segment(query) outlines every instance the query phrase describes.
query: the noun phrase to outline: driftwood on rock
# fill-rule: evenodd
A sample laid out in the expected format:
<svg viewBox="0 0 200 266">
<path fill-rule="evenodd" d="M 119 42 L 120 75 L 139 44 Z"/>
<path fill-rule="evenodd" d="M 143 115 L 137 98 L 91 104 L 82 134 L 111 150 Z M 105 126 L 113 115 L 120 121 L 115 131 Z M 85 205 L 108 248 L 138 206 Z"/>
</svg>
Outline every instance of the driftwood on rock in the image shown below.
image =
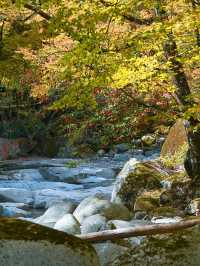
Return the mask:
<svg viewBox="0 0 200 266">
<path fill-rule="evenodd" d="M 177 231 L 192 227 L 196 225 L 200 225 L 200 218 L 196 219 L 194 219 L 180 222 L 171 224 L 163 224 L 149 225 L 133 227 L 126 228 L 114 230 L 109 230 L 98 232 L 81 235 L 76 236 L 80 238 L 88 241 L 92 243 L 96 243 L 105 241 L 109 240 L 113 240 L 126 238 L 140 236 L 144 236 L 160 234 L 164 234 L 177 232 Z"/>
</svg>

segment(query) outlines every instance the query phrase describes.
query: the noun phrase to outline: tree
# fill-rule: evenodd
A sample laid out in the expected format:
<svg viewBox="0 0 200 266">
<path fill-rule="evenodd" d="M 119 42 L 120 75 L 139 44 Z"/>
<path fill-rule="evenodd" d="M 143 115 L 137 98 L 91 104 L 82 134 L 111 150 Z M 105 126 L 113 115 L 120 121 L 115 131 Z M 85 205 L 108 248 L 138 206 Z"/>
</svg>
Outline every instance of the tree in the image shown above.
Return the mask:
<svg viewBox="0 0 200 266">
<path fill-rule="evenodd" d="M 111 91 L 111 95 L 119 92 L 128 98 L 133 108 L 137 105 L 137 113 L 142 106 L 142 112 L 148 108 L 155 110 L 159 109 L 158 113 L 162 113 L 162 104 L 169 99 L 173 113 L 181 117 L 190 108 L 194 111 L 189 113 L 196 117 L 197 111 L 193 105 L 198 106 L 199 70 L 199 1 L 191 1 L 179 0 L 175 2 L 171 0 L 138 1 L 134 0 L 97 0 L 91 1 L 87 0 L 81 1 L 72 0 L 24 1 L 11 1 L 8 6 L 2 0 L 2 9 L 8 18 L 4 29 L 5 33 L 3 55 L 8 50 L 17 56 L 17 65 L 23 57 L 22 67 L 14 79 L 23 78 L 29 66 L 32 72 L 31 78 L 26 81 L 37 96 L 41 91 L 48 96 L 50 92 L 59 95 L 52 105 L 52 109 L 60 109 L 87 110 L 87 118 L 89 113 L 94 114 L 98 108 L 96 90 L 100 88 L 103 95 Z M 152 104 L 152 98 L 159 94 L 159 98 Z M 15 10 L 17 15 L 13 16 L 11 10 Z M 12 70 L 9 79 L 13 79 Z M 9 66 L 7 60 L 6 66 L 9 70 Z M 13 46 L 13 37 L 16 41 Z M 66 41 L 61 45 L 62 39 Z M 15 47 L 21 47 L 20 51 Z M 191 101 L 192 96 L 195 100 Z M 6 70 L 6 79 L 8 75 Z"/>
</svg>

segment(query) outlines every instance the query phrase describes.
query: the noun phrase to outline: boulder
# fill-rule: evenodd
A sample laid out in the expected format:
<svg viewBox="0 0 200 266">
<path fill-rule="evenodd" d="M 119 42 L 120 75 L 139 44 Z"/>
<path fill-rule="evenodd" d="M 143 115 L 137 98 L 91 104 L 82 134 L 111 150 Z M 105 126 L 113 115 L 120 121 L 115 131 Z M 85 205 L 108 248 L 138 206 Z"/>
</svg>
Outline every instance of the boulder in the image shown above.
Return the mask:
<svg viewBox="0 0 200 266">
<path fill-rule="evenodd" d="M 174 125 L 172 126 L 164 143 L 161 150 L 161 157 L 171 156 L 174 155 L 180 151 L 180 148 L 181 150 L 183 146 L 187 146 L 189 145 L 188 140 L 187 126 L 187 122 L 186 121 L 182 119 L 178 119 Z M 185 152 L 186 154 L 187 150 L 187 148 Z"/>
<path fill-rule="evenodd" d="M 200 256 L 200 227 L 198 226 L 192 228 L 181 231 L 173 234 L 152 236 L 145 238 L 144 242 L 140 246 L 136 246 L 127 250 L 122 256 L 118 257 L 105 266 L 139 266 L 143 265 L 145 266 L 149 265 L 158 266 L 162 265 L 169 266 L 189 266 L 187 265 L 195 266 L 199 266 Z"/>
<path fill-rule="evenodd" d="M 168 173 L 162 168 L 161 164 L 157 161 L 139 162 L 134 159 L 130 159 L 125 165 L 122 170 L 118 175 L 114 187 L 112 194 L 111 202 L 121 202 L 131 210 L 133 211 L 136 198 L 140 195 L 146 190 L 161 189 L 161 181 L 167 177 L 168 177 Z"/>
<path fill-rule="evenodd" d="M 86 218 L 83 222 L 81 226 L 81 233 L 84 234 L 90 233 L 92 232 L 96 232 L 104 230 L 106 230 L 106 221 L 107 221 L 105 217 L 99 214 L 95 214 L 95 215 L 90 216 Z"/>
<path fill-rule="evenodd" d="M 0 219 L 0 244 L 1 248 L 0 257 L 0 265 L 5 266 L 5 265 L 34 266 L 64 266 L 68 265 L 73 266 L 99 266 L 99 262 L 94 248 L 88 243 L 73 236 L 45 227 L 25 221 L 13 219 L 4 219 Z"/>
<path fill-rule="evenodd" d="M 131 214 L 129 210 L 122 204 L 114 203 L 110 202 L 110 201 L 100 197 L 94 196 L 95 197 L 90 197 L 83 200 L 76 209 L 74 213 L 74 215 L 78 221 L 82 224 L 83 221 L 88 217 L 97 214 L 101 214 L 109 220 L 110 219 L 121 219 L 128 220 L 131 218 Z"/>
<path fill-rule="evenodd" d="M 109 205 L 109 201 L 103 198 L 94 196 L 95 197 L 89 197 L 85 199 L 80 203 L 76 209 L 73 214 L 78 221 L 82 224 L 83 220 L 90 216 L 94 215 L 99 213 Z"/>
<path fill-rule="evenodd" d="M 54 226 L 54 229 L 65 232 L 69 234 L 76 235 L 76 234 L 80 234 L 80 225 L 78 221 L 76 219 L 72 214 L 65 214 L 62 218 L 58 220 Z"/>
<path fill-rule="evenodd" d="M 34 222 L 39 223 L 39 224 L 51 227 L 54 227 L 55 223 L 59 220 L 65 215 L 69 213 L 73 212 L 74 208 L 74 204 L 73 203 L 69 201 L 70 202 L 63 202 L 57 203 L 48 208 L 45 213 L 41 216 L 35 219 Z"/>
</svg>

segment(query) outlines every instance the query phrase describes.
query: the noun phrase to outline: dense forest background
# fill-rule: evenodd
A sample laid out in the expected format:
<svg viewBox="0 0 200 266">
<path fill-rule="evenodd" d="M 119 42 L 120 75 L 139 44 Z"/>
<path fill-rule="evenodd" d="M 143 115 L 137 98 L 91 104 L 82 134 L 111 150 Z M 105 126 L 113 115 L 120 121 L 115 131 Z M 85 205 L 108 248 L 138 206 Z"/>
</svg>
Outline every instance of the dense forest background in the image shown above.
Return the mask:
<svg viewBox="0 0 200 266">
<path fill-rule="evenodd" d="M 11 138 L 27 137 L 40 143 L 41 139 L 49 139 L 62 137 L 74 145 L 85 145 L 96 151 L 100 149 L 109 149 L 113 144 L 130 141 L 146 133 L 165 134 L 172 123 L 179 117 L 195 120 L 193 129 L 198 130 L 199 126 L 200 46 L 200 0 L 179 0 L 175 1 L 167 0 L 140 1 L 130 0 L 85 0 L 81 1 L 71 0 L 28 0 L 0 0 L 0 114 L 1 118 L 0 131 L 0 137 Z"/>
</svg>

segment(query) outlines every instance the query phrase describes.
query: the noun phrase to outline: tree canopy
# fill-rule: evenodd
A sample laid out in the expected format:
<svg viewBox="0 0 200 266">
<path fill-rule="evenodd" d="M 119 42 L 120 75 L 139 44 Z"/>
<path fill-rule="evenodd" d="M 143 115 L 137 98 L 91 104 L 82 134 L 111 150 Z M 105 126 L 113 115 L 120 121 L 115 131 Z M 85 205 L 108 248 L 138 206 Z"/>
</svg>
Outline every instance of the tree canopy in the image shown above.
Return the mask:
<svg viewBox="0 0 200 266">
<path fill-rule="evenodd" d="M 100 119 L 110 120 L 110 125 L 117 119 L 121 119 L 118 126 L 124 127 L 124 123 L 134 124 L 137 119 L 144 119 L 145 112 L 151 115 L 159 110 L 158 115 L 162 121 L 162 114 L 169 120 L 173 120 L 177 115 L 182 115 L 198 117 L 199 104 L 200 66 L 200 2 L 196 0 L 155 0 L 151 1 L 125 0 L 68 0 L 32 0 L 0 0 L 0 74 L 1 86 L 22 89 L 29 87 L 32 96 L 42 101 L 53 96 L 53 100 L 48 108 L 52 110 L 84 110 L 88 119 L 88 112 L 93 114 L 89 124 Z M 186 103 L 192 103 L 185 109 L 180 108 L 183 98 Z M 107 108 L 99 111 L 99 104 L 106 104 Z M 182 87 L 187 91 L 182 94 Z"/>
</svg>

